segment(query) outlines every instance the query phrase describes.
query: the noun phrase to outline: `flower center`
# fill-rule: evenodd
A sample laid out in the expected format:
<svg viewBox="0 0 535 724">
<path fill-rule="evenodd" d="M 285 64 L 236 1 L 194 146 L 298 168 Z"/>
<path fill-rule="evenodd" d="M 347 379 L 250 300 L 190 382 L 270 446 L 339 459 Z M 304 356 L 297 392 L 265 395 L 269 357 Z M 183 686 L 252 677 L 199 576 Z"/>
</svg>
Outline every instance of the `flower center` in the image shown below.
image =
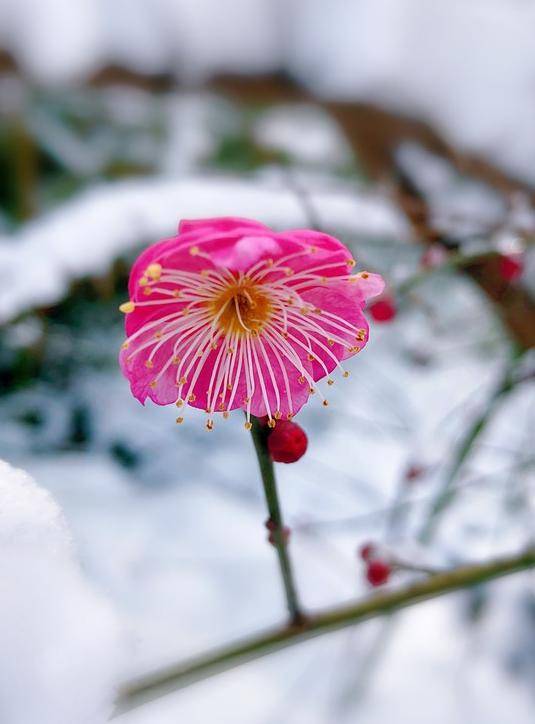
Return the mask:
<svg viewBox="0 0 535 724">
<path fill-rule="evenodd" d="M 241 334 L 250 333 L 254 336 L 258 335 L 271 316 L 272 308 L 268 295 L 262 290 L 261 286 L 248 280 L 243 280 L 231 285 L 223 292 L 216 296 L 208 305 L 217 322 L 218 326 L 226 333 L 237 333 Z"/>
</svg>

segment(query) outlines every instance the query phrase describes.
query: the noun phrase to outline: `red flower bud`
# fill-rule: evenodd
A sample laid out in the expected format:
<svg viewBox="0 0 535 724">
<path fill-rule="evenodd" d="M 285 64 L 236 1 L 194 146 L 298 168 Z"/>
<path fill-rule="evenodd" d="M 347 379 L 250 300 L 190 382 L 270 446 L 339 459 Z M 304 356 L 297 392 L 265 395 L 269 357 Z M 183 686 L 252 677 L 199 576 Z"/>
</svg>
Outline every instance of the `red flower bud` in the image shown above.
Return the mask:
<svg viewBox="0 0 535 724">
<path fill-rule="evenodd" d="M 272 459 L 276 462 L 290 463 L 295 462 L 303 456 L 307 448 L 308 440 L 304 430 L 297 424 L 291 421 L 279 420 L 276 424 L 275 428 L 271 431 L 267 439 L 267 446 Z"/>
<path fill-rule="evenodd" d="M 524 269 L 524 262 L 522 254 L 500 254 L 498 261 L 498 270 L 502 279 L 509 282 L 516 280 L 522 276 Z"/>
<path fill-rule="evenodd" d="M 359 555 L 362 560 L 366 562 L 370 561 L 376 552 L 376 547 L 373 543 L 369 542 L 362 545 L 359 550 Z"/>
<path fill-rule="evenodd" d="M 397 310 L 394 299 L 390 297 L 384 297 L 370 304 L 368 308 L 372 317 L 375 321 L 380 323 L 385 322 L 389 322 L 394 319 L 397 313 Z"/>
<path fill-rule="evenodd" d="M 378 559 L 374 559 L 369 562 L 367 566 L 366 575 L 367 580 L 372 586 L 377 587 L 386 583 L 391 575 L 392 569 L 390 565 L 386 562 Z"/>
</svg>

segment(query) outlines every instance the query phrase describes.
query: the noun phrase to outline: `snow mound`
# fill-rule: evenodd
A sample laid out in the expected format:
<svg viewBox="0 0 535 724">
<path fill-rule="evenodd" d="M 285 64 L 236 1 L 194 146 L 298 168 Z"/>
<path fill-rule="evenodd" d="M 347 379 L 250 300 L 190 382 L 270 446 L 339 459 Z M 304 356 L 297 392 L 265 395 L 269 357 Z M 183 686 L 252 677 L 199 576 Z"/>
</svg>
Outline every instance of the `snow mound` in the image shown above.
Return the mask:
<svg viewBox="0 0 535 724">
<path fill-rule="evenodd" d="M 0 651 L 0 708 L 3 724 L 102 724 L 110 711 L 119 665 L 119 635 L 115 617 L 106 601 L 93 591 L 82 576 L 73 556 L 70 536 L 60 510 L 49 494 L 37 486 L 29 475 L 0 460 Z"/>
</svg>

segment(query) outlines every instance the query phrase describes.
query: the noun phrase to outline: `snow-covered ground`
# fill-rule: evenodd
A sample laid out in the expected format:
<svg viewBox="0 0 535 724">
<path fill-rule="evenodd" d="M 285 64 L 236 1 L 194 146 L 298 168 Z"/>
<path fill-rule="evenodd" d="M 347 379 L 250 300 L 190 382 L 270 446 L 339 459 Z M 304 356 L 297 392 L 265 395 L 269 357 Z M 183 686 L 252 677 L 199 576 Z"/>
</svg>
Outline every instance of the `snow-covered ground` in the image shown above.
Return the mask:
<svg viewBox="0 0 535 724">
<path fill-rule="evenodd" d="M 51 321 L 47 332 L 52 353 L 77 365 L 61 382 L 45 378 L 0 400 L 0 457 L 29 471 L 61 506 L 75 545 L 65 553 L 82 616 L 75 619 L 50 604 L 51 595 L 71 606 L 61 571 L 41 586 L 39 577 L 24 574 L 15 588 L 16 567 L 8 565 L 7 587 L 42 603 L 24 611 L 28 627 L 72 667 L 58 707 L 57 685 L 65 676 L 52 674 L 42 698 L 15 696 L 3 676 L 43 675 L 47 667 L 0 669 L 0 710 L 3 724 L 49 724 L 41 710 L 38 719 L 21 707 L 47 701 L 52 724 L 63 724 L 63 706 L 82 706 L 91 684 L 96 698 L 119 681 L 282 620 L 284 608 L 273 549 L 265 542 L 265 511 L 254 456 L 239 412 L 207 434 L 202 414 L 195 412 L 177 429 L 172 408 L 140 407 L 132 398 L 114 360 L 123 336 L 119 315 L 76 329 Z M 339 603 L 367 592 L 355 550 L 366 539 L 388 540 L 399 552 L 428 564 L 455 564 L 517 550 L 532 537 L 535 484 L 530 436 L 534 423 L 534 390 L 524 383 L 503 402 L 455 484 L 459 490 L 425 551 L 414 543 L 435 490 L 444 479 L 452 452 L 491 396 L 508 355 L 508 341 L 491 308 L 468 280 L 454 273 L 439 273 L 417 286 L 391 325 L 373 325 L 370 346 L 351 363 L 351 376 L 330 388 L 328 409 L 313 401 L 298 417 L 311 439 L 308 454 L 294 466 L 279 466 L 280 488 L 287 519 L 294 531 L 291 545 L 302 600 L 309 609 Z M 533 641 L 533 578 L 525 573 L 481 592 L 459 594 L 402 613 L 391 626 L 378 622 L 328 636 L 232 671 L 123 716 L 120 724 L 173 724 L 177 721 L 230 724 L 335 724 L 347 722 L 421 724 L 532 722 Z M 227 213 L 251 215 L 277 227 L 305 225 L 308 216 L 294 181 L 304 185 L 321 224 L 350 243 L 358 259 L 386 274 L 393 284 L 414 272 L 420 251 L 408 242 L 408 229 L 384 189 L 370 189 L 312 167 L 344 156 L 342 143 L 329 123 L 314 131 L 314 152 L 296 142 L 294 119 L 303 109 L 268 111 L 253 129 L 263 143 L 292 150 L 303 167 L 294 176 L 273 168 L 238 179 L 200 174 L 198 161 L 211 142 L 199 120 L 210 116 L 201 99 L 169 99 L 181 122 L 172 135 L 173 160 L 155 178 L 99 185 L 0 240 L 0 316 L 8 321 L 34 306 L 62 301 L 72 280 L 103 273 L 113 260 L 174 229 L 179 217 Z M 459 180 L 448 166 L 413 147 L 400 150 L 401 160 L 427 192 L 435 220 L 447 229 L 457 214 L 468 220 L 464 233 L 476 237 L 503 217 L 503 201 L 484 186 Z M 4 338 L 11 353 L 39 341 L 44 321 L 32 315 L 10 326 Z M 427 473 L 404 491 L 413 504 L 394 528 L 387 522 L 409 465 L 422 463 Z M 112 606 L 120 626 L 99 627 L 98 609 Z M 101 676 L 85 680 L 82 664 L 102 656 Z M 21 615 L 6 598 L 8 613 L 0 637 L 13 634 L 9 623 Z M 0 543 L 7 549 L 1 513 L 6 509 L 5 486 L 0 485 Z M 35 541 L 37 561 L 57 530 L 51 522 L 50 537 Z M 113 670 L 109 644 L 124 659 L 118 675 Z M 86 724 L 83 710 L 72 708 L 69 724 Z M 71 438 L 74 417 L 84 429 L 83 440 Z M 13 635 L 6 650 L 19 652 L 21 640 Z M 93 635 L 91 657 L 79 653 Z M 532 224 L 531 206 L 522 214 L 522 224 Z M 81 581 L 73 556 L 79 560 L 86 581 Z"/>
<path fill-rule="evenodd" d="M 273 551 L 265 542 L 265 512 L 252 449 L 238 413 L 209 434 L 204 431 L 202 415 L 192 414 L 183 429 L 176 430 L 171 409 L 138 406 L 117 370 L 83 373 L 63 396 L 45 389 L 8 398 L 2 403 L 3 431 L 0 454 L 31 472 L 52 493 L 65 512 L 85 573 L 112 602 L 127 634 L 128 663 L 120 674 L 126 678 L 282 620 L 284 608 Z M 408 311 L 391 326 L 376 329 L 368 351 L 352 365 L 352 376 L 333 385 L 328 411 L 313 403 L 299 416 L 310 437 L 309 453 L 296 466 L 279 466 L 280 487 L 288 522 L 294 529 L 292 549 L 302 598 L 309 608 L 338 603 L 366 592 L 354 549 L 365 539 L 384 539 L 388 529 L 384 511 L 393 503 L 406 467 L 417 460 L 431 471 L 407 493 L 416 501 L 407 520 L 391 541 L 398 551 L 432 564 L 447 564 L 514 551 L 526 543 L 532 531 L 533 477 L 517 468 L 529 457 L 528 434 L 533 425 L 534 394 L 521 387 L 504 405 L 457 484 L 462 486 L 428 553 L 414 548 L 413 540 L 455 442 L 487 398 L 501 369 L 501 341 L 490 358 L 485 347 L 494 326 L 486 308 L 467 282 L 450 282 L 442 289 L 428 289 L 426 297 L 440 319 L 427 319 L 421 310 Z M 529 693 L 531 640 L 521 630 L 529 627 L 527 575 L 494 585 L 480 621 L 467 619 L 471 596 L 463 594 L 401 614 L 391 634 L 379 623 L 327 637 L 226 674 L 122 717 L 125 724 L 187 720 L 267 724 L 279 720 L 327 724 L 361 717 L 367 722 L 473 721 L 502 724 L 507 711 L 521 724 L 531 722 L 533 709 Z M 61 452 L 67 421 L 62 415 L 73 403 L 87 405 L 93 433 L 87 449 Z M 30 400 L 49 416 L 43 430 L 30 436 L 16 419 Z M 133 469 L 123 469 L 108 453 L 117 440 L 130 445 L 141 462 Z M 379 636 L 385 648 L 367 680 L 368 653 Z M 430 356 L 427 367 L 415 367 L 409 356 L 415 349 Z M 521 500 L 521 508 L 504 514 L 506 500 Z M 452 298 L 447 312 L 441 303 L 444 292 Z M 517 658 L 520 662 L 513 678 L 510 667 Z M 469 325 L 462 317 L 471 308 Z"/>
<path fill-rule="evenodd" d="M 218 73 L 256 74 L 284 69 L 320 95 L 336 98 L 364 99 L 432 122 L 454 145 L 491 159 L 510 173 L 535 182 L 535 137 L 532 131 L 535 103 L 532 78 L 535 72 L 535 53 L 532 40 L 535 6 L 522 0 L 365 0 L 353 3 L 341 0 L 230 0 L 224 3 L 213 0 L 140 0 L 103 3 L 98 0 L 0 0 L 0 46 L 11 52 L 25 72 L 41 83 L 77 82 L 109 63 L 148 73 L 171 71 L 191 85 Z"/>
</svg>

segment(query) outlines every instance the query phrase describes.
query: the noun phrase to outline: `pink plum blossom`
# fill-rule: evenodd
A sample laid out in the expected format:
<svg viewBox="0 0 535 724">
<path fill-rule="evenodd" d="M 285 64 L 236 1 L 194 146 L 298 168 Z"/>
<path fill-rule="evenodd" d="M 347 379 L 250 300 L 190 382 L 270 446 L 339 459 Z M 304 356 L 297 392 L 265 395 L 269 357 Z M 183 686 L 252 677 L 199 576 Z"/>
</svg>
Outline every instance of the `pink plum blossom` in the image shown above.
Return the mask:
<svg viewBox="0 0 535 724">
<path fill-rule="evenodd" d="M 325 377 L 330 385 L 335 369 L 348 376 L 342 362 L 361 351 L 368 341 L 369 329 L 363 311 L 367 299 L 382 293 L 385 284 L 379 275 L 366 272 L 350 274 L 356 263 L 343 243 L 324 233 L 309 230 L 273 231 L 257 221 L 231 217 L 180 222 L 178 235 L 152 245 L 141 254 L 132 267 L 129 283 L 130 300 L 120 307 L 126 315 L 126 339 L 120 354 L 120 364 L 135 397 L 143 404 L 148 397 L 158 405 L 175 404 L 184 410 L 187 405 L 205 410 L 208 415 L 207 428 L 212 430 L 215 413 L 227 417 L 229 411 L 240 407 L 246 411 L 248 430 L 251 415 L 268 417 L 268 426 L 274 427 L 277 419 L 292 419 L 314 391 L 327 404 L 316 384 Z"/>
</svg>

